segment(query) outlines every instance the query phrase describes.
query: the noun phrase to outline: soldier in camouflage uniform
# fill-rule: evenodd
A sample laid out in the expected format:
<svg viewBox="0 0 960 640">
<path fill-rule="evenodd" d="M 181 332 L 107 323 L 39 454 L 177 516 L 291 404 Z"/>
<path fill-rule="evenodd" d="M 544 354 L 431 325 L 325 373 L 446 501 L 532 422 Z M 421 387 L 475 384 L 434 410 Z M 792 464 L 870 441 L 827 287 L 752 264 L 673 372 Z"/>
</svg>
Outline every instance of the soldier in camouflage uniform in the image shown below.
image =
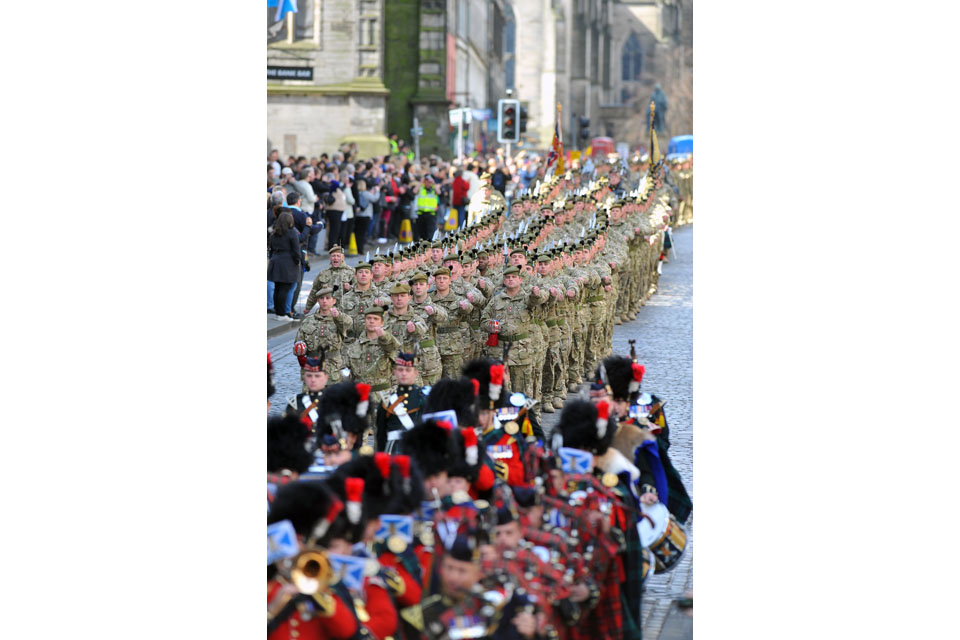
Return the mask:
<svg viewBox="0 0 960 640">
<path fill-rule="evenodd" d="M 471 359 L 479 354 L 487 334 L 481 326 L 480 316 L 488 298 L 476 287 L 462 278 L 462 267 L 458 257 L 454 255 L 448 255 L 444 262 L 444 266 L 450 270 L 451 278 L 451 288 L 458 297 L 465 298 L 475 307 L 469 314 L 469 325 L 472 337 L 465 346 L 464 359 Z"/>
<path fill-rule="evenodd" d="M 356 285 L 343 296 L 339 306 L 341 312 L 351 317 L 353 324 L 353 329 L 348 337 L 348 341 L 354 341 L 363 330 L 365 310 L 376 305 L 380 295 L 376 288 L 372 284 L 372 267 L 369 263 L 361 262 L 355 268 Z"/>
<path fill-rule="evenodd" d="M 483 309 L 481 317 L 481 324 L 489 334 L 496 334 L 497 346 L 486 345 L 484 349 L 485 356 L 502 361 L 504 343 L 511 344 L 506 364 L 510 370 L 511 388 L 521 392 L 529 398 L 535 399 L 531 367 L 535 361 L 533 351 L 533 339 L 529 328 L 533 326 L 530 308 L 543 302 L 543 293 L 535 286 L 528 294 L 522 287 L 519 268 L 512 266 L 504 270 L 504 291 L 497 293 Z"/>
<path fill-rule="evenodd" d="M 449 268 L 443 267 L 433 273 L 436 289 L 431 298 L 435 306 L 444 310 L 446 319 L 437 326 L 437 339 L 442 365 L 442 378 L 457 378 L 464 363 L 464 354 L 469 350 L 465 347 L 473 338 L 470 331 L 469 318 L 475 307 L 470 301 L 457 295 L 452 290 Z"/>
<path fill-rule="evenodd" d="M 434 346 L 428 336 L 429 332 L 426 322 L 410 308 L 410 285 L 399 281 L 390 291 L 391 307 L 384 313 L 384 329 L 393 336 L 401 345 L 401 350 L 408 353 L 416 353 L 419 349 L 418 345 L 423 345 Z M 422 374 L 418 378 L 417 384 L 424 385 Z"/>
<path fill-rule="evenodd" d="M 342 351 L 344 341 L 350 332 L 353 322 L 350 316 L 339 312 L 335 307 L 336 302 L 333 287 L 326 287 L 317 291 L 320 304 L 319 310 L 305 318 L 298 330 L 295 342 L 295 354 L 297 348 L 296 343 L 303 342 L 305 351 L 302 355 L 310 357 L 318 357 L 323 347 L 327 363 L 326 368 L 329 374 L 329 383 L 335 384 L 341 381 L 341 370 L 344 366 Z"/>
<path fill-rule="evenodd" d="M 316 301 L 320 290 L 327 287 L 335 287 L 335 296 L 339 303 L 343 294 L 348 290 L 354 276 L 354 269 L 344 263 L 344 256 L 342 248 L 335 244 L 329 251 L 330 267 L 320 272 L 315 279 L 310 293 L 307 299 L 304 311 L 305 314 L 309 313 Z"/>
<path fill-rule="evenodd" d="M 391 388 L 393 363 L 401 345 L 392 334 L 384 330 L 383 310 L 380 306 L 367 309 L 364 317 L 365 329 L 358 339 L 347 346 L 345 350 L 345 360 L 351 372 L 351 378 L 356 382 L 362 382 L 371 385 L 370 400 L 371 406 L 381 403 L 386 392 Z"/>
<path fill-rule="evenodd" d="M 441 377 L 443 368 L 437 341 L 437 335 L 438 327 L 446 323 L 448 319 L 446 309 L 433 303 L 428 294 L 428 278 L 426 274 L 419 272 L 410 279 L 410 284 L 413 296 L 409 304 L 410 308 L 427 324 L 427 334 L 426 339 L 420 341 L 421 359 L 420 370 L 425 386 L 433 386 Z"/>
<path fill-rule="evenodd" d="M 546 359 L 547 343 L 545 337 L 546 324 L 544 318 L 544 306 L 549 296 L 547 288 L 538 286 L 538 281 L 531 268 L 526 263 L 526 253 L 521 247 L 512 251 L 510 255 L 510 263 L 519 269 L 522 280 L 521 285 L 524 291 L 529 294 L 530 306 L 530 321 L 528 328 L 531 338 L 531 365 L 530 370 L 532 394 L 523 393 L 529 397 L 537 400 L 542 404 L 542 388 L 543 370 Z M 541 409 L 539 403 L 534 409 L 534 413 L 539 417 Z"/>
</svg>

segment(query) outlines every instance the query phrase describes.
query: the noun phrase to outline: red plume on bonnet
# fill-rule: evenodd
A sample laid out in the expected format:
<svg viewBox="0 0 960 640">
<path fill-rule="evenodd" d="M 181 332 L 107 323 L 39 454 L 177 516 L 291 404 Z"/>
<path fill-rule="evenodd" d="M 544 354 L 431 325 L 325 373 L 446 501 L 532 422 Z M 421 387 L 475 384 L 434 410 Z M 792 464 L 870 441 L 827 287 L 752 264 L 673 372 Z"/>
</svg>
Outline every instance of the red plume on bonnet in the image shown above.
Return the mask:
<svg viewBox="0 0 960 640">
<path fill-rule="evenodd" d="M 639 390 L 645 372 L 645 368 L 642 364 L 632 363 L 632 372 L 633 378 L 629 384 L 629 389 L 631 393 Z"/>
<path fill-rule="evenodd" d="M 448 432 L 452 430 L 453 426 L 451 422 L 447 420 L 439 420 L 435 422 L 438 426 L 444 429 Z"/>
<path fill-rule="evenodd" d="M 403 491 L 405 494 L 409 494 L 411 490 L 410 469 L 410 457 L 407 455 L 397 455 L 392 457 L 392 460 L 398 468 L 402 477 Z"/>
<path fill-rule="evenodd" d="M 477 435 L 473 428 L 462 429 L 465 448 L 465 458 L 468 465 L 475 466 L 478 461 Z"/>
<path fill-rule="evenodd" d="M 480 381 L 472 377 L 471 382 L 473 386 L 473 392 L 475 397 L 479 395 L 480 387 Z"/>
<path fill-rule="evenodd" d="M 490 366 L 490 375 L 489 396 L 491 400 L 498 400 L 502 389 L 504 377 L 504 364 L 496 364 Z"/>
<path fill-rule="evenodd" d="M 608 424 L 609 410 L 609 404 L 605 401 L 601 401 L 596 406 L 598 414 L 597 423 L 596 422 L 598 439 L 603 439 L 605 435 Z"/>
<path fill-rule="evenodd" d="M 362 511 L 362 498 L 365 484 L 364 479 L 351 477 L 345 479 L 345 492 L 347 500 L 346 508 L 348 520 L 353 524 L 359 524 Z"/>
<path fill-rule="evenodd" d="M 363 383 L 356 383 L 356 389 L 360 397 L 360 402 L 358 402 L 356 410 L 356 415 L 360 417 L 366 416 L 369 405 L 369 394 L 371 389 L 371 385 Z"/>
<path fill-rule="evenodd" d="M 389 475 L 391 464 L 390 454 L 379 452 L 374 455 L 374 462 L 378 468 L 382 477 L 386 479 Z"/>
</svg>

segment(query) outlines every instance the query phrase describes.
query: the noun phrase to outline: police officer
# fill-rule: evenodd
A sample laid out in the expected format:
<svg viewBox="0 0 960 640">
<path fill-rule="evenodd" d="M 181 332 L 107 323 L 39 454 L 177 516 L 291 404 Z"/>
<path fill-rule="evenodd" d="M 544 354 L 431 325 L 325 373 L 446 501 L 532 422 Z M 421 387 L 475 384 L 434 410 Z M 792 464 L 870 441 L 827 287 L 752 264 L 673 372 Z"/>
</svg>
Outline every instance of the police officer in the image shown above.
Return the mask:
<svg viewBox="0 0 960 640">
<path fill-rule="evenodd" d="M 429 241 L 436 228 L 436 215 L 439 204 L 439 197 L 434 185 L 432 177 L 428 175 L 423 180 L 416 195 L 415 207 L 417 212 L 415 241 L 424 240 Z"/>
</svg>

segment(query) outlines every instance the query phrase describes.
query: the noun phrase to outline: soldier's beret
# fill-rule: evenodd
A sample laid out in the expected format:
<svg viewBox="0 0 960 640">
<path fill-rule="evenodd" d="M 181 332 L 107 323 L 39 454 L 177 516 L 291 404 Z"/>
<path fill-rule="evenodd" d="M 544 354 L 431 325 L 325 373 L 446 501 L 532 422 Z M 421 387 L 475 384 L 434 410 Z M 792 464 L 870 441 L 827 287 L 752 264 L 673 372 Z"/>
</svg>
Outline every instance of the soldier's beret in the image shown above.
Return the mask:
<svg viewBox="0 0 960 640">
<path fill-rule="evenodd" d="M 519 274 L 521 270 L 517 267 L 515 266 L 511 266 L 506 268 L 503 272 L 503 276 L 506 276 L 512 274 Z"/>
<path fill-rule="evenodd" d="M 391 295 L 398 294 L 410 293 L 410 289 L 409 285 L 402 283 L 397 283 L 391 288 L 390 292 Z"/>
<path fill-rule="evenodd" d="M 477 257 L 480 258 L 484 258 L 489 256 L 489 254 L 487 250 L 486 249 L 482 249 L 477 253 Z"/>
<path fill-rule="evenodd" d="M 331 255 L 335 253 L 339 253 L 343 254 L 343 250 L 340 246 L 335 244 L 330 249 L 328 253 Z"/>
<path fill-rule="evenodd" d="M 437 268 L 433 273 L 433 277 L 442 276 L 450 276 L 451 274 L 449 269 L 445 267 Z"/>
<path fill-rule="evenodd" d="M 363 315 L 377 315 L 382 317 L 385 311 L 382 307 L 378 306 L 374 306 L 366 309 Z"/>
<path fill-rule="evenodd" d="M 409 283 L 411 286 L 415 282 L 427 282 L 428 279 L 426 274 L 422 272 L 418 272 L 410 278 Z"/>
<path fill-rule="evenodd" d="M 510 251 L 510 255 L 517 254 L 517 253 L 522 254 L 525 256 L 526 254 L 525 250 L 521 247 L 516 247 Z"/>
<path fill-rule="evenodd" d="M 541 254 L 537 259 L 537 262 L 549 263 L 552 259 L 549 255 L 545 254 Z"/>
<path fill-rule="evenodd" d="M 428 246 L 432 249 L 442 249 L 444 245 L 442 241 L 434 241 L 436 242 L 433 242 Z"/>
<path fill-rule="evenodd" d="M 335 285 L 322 288 L 318 291 L 318 297 L 332 296 L 338 287 Z"/>
<path fill-rule="evenodd" d="M 469 264 L 475 260 L 474 256 L 469 252 L 463 252 L 460 257 L 460 262 L 463 264 Z"/>
<path fill-rule="evenodd" d="M 365 262 L 361 262 L 356 265 L 355 270 L 358 271 L 362 269 L 368 269 L 368 270 L 372 269 L 372 264 L 370 263 Z"/>
</svg>

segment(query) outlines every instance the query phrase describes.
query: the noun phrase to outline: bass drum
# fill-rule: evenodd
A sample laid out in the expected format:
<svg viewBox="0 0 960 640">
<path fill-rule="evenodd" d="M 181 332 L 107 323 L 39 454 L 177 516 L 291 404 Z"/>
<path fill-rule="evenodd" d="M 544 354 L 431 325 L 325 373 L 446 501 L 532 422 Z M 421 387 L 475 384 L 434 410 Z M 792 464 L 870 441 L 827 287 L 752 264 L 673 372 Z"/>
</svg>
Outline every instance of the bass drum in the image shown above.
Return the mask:
<svg viewBox="0 0 960 640">
<path fill-rule="evenodd" d="M 643 516 L 637 526 L 640 540 L 642 545 L 650 550 L 655 558 L 656 573 L 668 571 L 677 565 L 686 547 L 686 532 L 680 524 L 662 503 L 657 503 L 653 505 L 640 505 Z"/>
</svg>

